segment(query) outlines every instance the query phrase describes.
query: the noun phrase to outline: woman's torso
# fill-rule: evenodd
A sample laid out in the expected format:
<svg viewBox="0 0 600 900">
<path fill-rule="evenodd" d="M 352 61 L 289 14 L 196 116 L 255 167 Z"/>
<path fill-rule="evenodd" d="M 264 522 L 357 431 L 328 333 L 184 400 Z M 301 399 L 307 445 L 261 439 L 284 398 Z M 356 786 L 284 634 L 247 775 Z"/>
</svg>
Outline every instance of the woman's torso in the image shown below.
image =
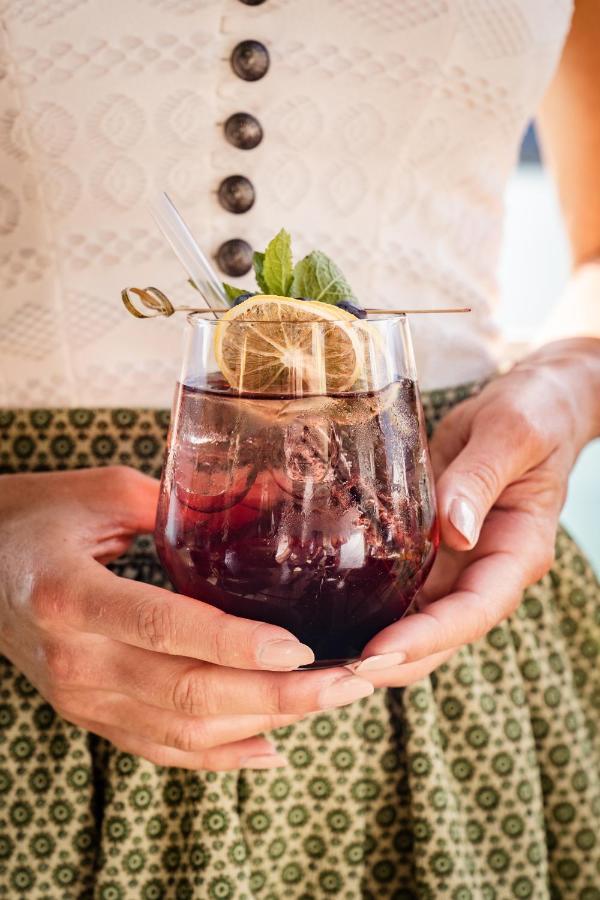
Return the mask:
<svg viewBox="0 0 600 900">
<path fill-rule="evenodd" d="M 4 0 L 2 36 L 5 77 L 0 84 L 0 268 L 3 290 L 0 312 L 0 405 L 168 405 L 180 358 L 181 321 L 134 322 L 121 308 L 118 295 L 123 285 L 158 285 L 175 298 L 191 300 L 182 270 L 157 233 L 144 204 L 156 190 L 165 189 L 175 199 L 207 251 L 213 254 L 228 240 L 240 237 L 259 250 L 282 225 L 293 233 L 297 256 L 317 246 L 336 258 L 362 301 L 381 306 L 472 305 L 471 317 L 428 317 L 414 324 L 421 383 L 431 388 L 487 375 L 497 362 L 500 341 L 492 319 L 504 186 L 514 161 L 519 138 L 556 65 L 572 14 L 572 0 L 400 0 L 266 0 L 255 5 L 237 0 L 142 0 L 97 4 L 80 0 Z M 270 56 L 269 73 L 254 82 L 235 75 L 229 61 L 233 48 L 246 38 L 263 42 Z M 251 180 L 257 198 L 251 210 L 237 215 L 223 208 L 216 193 L 221 180 L 239 174 Z M 265 136 L 253 150 L 234 146 L 224 137 L 223 122 L 240 111 L 257 118 Z M 234 284 L 251 284 L 253 279 L 225 277 Z"/>
</svg>

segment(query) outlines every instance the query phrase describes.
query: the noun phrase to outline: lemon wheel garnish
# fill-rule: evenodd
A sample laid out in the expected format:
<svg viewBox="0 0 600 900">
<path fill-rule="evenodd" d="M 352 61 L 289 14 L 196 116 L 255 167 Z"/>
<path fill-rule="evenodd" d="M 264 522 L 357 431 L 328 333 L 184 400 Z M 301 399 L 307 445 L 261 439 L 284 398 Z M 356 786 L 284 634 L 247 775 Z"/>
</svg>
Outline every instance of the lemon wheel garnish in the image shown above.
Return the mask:
<svg viewBox="0 0 600 900">
<path fill-rule="evenodd" d="M 217 362 L 223 374 L 232 387 L 245 392 L 266 393 L 305 393 L 342 392 L 350 390 L 359 378 L 363 354 L 361 337 L 356 329 L 357 319 L 346 311 L 330 304 L 269 295 L 256 295 L 228 310 L 215 326 L 214 349 Z M 311 326 L 320 323 L 318 332 Z"/>
</svg>

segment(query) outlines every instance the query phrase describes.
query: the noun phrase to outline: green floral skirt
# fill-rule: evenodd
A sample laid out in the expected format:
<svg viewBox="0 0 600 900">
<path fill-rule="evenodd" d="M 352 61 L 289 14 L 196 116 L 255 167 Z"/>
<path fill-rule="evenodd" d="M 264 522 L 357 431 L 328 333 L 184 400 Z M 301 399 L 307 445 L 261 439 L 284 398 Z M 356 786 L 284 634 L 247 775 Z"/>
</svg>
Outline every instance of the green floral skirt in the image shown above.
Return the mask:
<svg viewBox="0 0 600 900">
<path fill-rule="evenodd" d="M 600 590 L 592 571 L 568 535 L 558 533 L 555 568 L 527 592 L 517 613 L 476 644 L 464 648 L 432 675 L 407 689 L 382 690 L 346 709 L 317 714 L 274 734 L 289 763 L 285 770 L 218 774 L 157 767 L 63 721 L 7 659 L 1 662 L 0 735 L 0 897 L 72 900 L 81 898 L 163 900 L 283 900 L 390 898 L 394 900 L 507 900 L 511 898 L 600 900 Z M 154 474 L 159 472 L 169 415 L 147 410 L 80 410 L 14 411 L 0 412 L 0 470 L 12 472 L 124 463 Z M 160 584 L 164 580 L 148 538 L 113 566 L 123 576 Z M 424 400 L 429 427 L 474 387 L 428 394 Z"/>
</svg>

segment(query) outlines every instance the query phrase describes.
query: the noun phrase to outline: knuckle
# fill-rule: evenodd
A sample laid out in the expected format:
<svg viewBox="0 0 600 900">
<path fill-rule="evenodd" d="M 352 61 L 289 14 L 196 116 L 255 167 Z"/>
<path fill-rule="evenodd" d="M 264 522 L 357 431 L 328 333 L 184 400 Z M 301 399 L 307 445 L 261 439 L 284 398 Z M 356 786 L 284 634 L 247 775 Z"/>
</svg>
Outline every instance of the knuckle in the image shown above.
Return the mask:
<svg viewBox="0 0 600 900">
<path fill-rule="evenodd" d="M 165 734 L 164 743 L 168 746 L 183 752 L 192 752 L 198 747 L 203 746 L 203 738 L 205 730 L 203 723 L 187 722 L 183 720 L 178 720 L 168 727 Z"/>
<path fill-rule="evenodd" d="M 111 496 L 119 497 L 119 505 L 123 504 L 128 505 L 136 501 L 137 497 L 137 491 L 139 484 L 139 479 L 143 476 L 132 468 L 125 465 L 112 465 L 98 469 L 98 487 L 107 492 Z"/>
<path fill-rule="evenodd" d="M 234 643 L 231 639 L 231 632 L 223 623 L 227 614 L 206 602 L 198 601 L 198 608 L 201 617 L 198 621 L 201 633 L 201 657 L 197 657 L 205 662 L 227 665 L 223 660 L 232 655 L 232 646 L 227 646 Z"/>
<path fill-rule="evenodd" d="M 197 665 L 178 674 L 172 689 L 172 707 L 179 712 L 195 715 L 209 713 L 211 706 L 210 699 L 207 689 L 206 681 L 201 671 L 200 672 Z"/>
<path fill-rule="evenodd" d="M 529 416 L 518 401 L 514 399 L 510 399 L 506 401 L 505 413 L 509 426 L 511 440 L 526 439 L 533 433 L 532 422 Z"/>
<path fill-rule="evenodd" d="M 153 602 L 142 604 L 137 613 L 136 630 L 142 644 L 157 652 L 170 653 L 173 645 L 174 634 L 173 613 L 169 604 L 165 602 Z"/>
<path fill-rule="evenodd" d="M 229 665 L 233 660 L 233 655 L 235 650 L 232 645 L 231 636 L 225 624 L 225 615 L 221 610 L 217 610 L 213 613 L 211 609 L 211 617 L 208 623 L 209 635 L 208 641 L 210 650 L 210 658 L 216 663 L 222 665 Z"/>
<path fill-rule="evenodd" d="M 59 623 L 64 623 L 67 619 L 70 606 L 70 592 L 72 588 L 65 578 L 55 573 L 45 573 L 36 577 L 30 589 L 29 604 L 32 617 L 36 624 L 43 630 L 50 631 Z"/>
<path fill-rule="evenodd" d="M 544 423 L 538 418 L 536 413 L 523 407 L 517 398 L 507 400 L 506 413 L 508 426 L 507 431 L 507 437 L 510 442 L 510 446 L 528 447 L 536 457 L 547 447 L 547 429 Z"/>
<path fill-rule="evenodd" d="M 51 683 L 60 686 L 74 686 L 82 681 L 82 667 L 80 657 L 77 651 L 61 642 L 49 641 L 42 644 L 41 651 L 43 663 Z"/>
<path fill-rule="evenodd" d="M 276 715 L 288 713 L 299 706 L 299 695 L 292 691 L 288 690 L 288 681 L 283 677 L 279 677 L 274 675 L 265 677 L 262 692 L 262 708 L 258 711 L 262 714 L 271 715 Z"/>
<path fill-rule="evenodd" d="M 478 459 L 471 467 L 468 474 L 469 478 L 475 482 L 480 492 L 488 503 L 493 502 L 498 495 L 500 488 L 498 473 L 495 466 L 490 461 L 483 459 Z"/>
<path fill-rule="evenodd" d="M 445 631 L 437 615 L 434 603 L 429 607 L 425 607 L 416 614 L 424 619 L 428 625 L 427 640 L 427 655 L 432 655 L 440 650 L 448 640 L 449 636 Z"/>
<path fill-rule="evenodd" d="M 157 745 L 149 746 L 144 745 L 143 747 L 135 747 L 134 753 L 141 756 L 155 765 L 167 767 L 175 765 L 182 766 L 183 764 L 173 759 L 174 755 L 170 747 Z M 127 752 L 133 752 L 127 749 L 127 743 L 122 738 L 117 746 Z M 111 738 L 111 742 L 118 743 Z"/>
<path fill-rule="evenodd" d="M 81 716 L 82 711 L 76 695 L 70 692 L 56 688 L 51 688 L 47 693 L 47 699 L 56 712 L 64 719 L 73 723 Z"/>
</svg>

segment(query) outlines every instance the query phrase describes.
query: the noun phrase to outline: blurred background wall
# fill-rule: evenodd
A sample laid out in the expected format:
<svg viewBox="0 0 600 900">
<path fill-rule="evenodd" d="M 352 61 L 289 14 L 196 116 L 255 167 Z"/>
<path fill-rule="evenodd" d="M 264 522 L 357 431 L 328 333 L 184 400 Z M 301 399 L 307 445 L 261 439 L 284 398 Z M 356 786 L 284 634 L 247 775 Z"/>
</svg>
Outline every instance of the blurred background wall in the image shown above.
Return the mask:
<svg viewBox="0 0 600 900">
<path fill-rule="evenodd" d="M 568 247 L 561 221 L 557 198 L 552 181 L 541 163 L 534 130 L 530 128 L 523 142 L 519 164 L 513 175 L 506 194 L 506 214 L 504 244 L 500 265 L 502 301 L 498 317 L 505 333 L 517 346 L 527 344 L 550 307 L 558 298 L 568 276 L 570 264 Z M 570 481 L 568 498 L 561 518 L 563 523 L 580 544 L 600 574 L 600 440 L 595 440 L 580 456 Z"/>
</svg>

